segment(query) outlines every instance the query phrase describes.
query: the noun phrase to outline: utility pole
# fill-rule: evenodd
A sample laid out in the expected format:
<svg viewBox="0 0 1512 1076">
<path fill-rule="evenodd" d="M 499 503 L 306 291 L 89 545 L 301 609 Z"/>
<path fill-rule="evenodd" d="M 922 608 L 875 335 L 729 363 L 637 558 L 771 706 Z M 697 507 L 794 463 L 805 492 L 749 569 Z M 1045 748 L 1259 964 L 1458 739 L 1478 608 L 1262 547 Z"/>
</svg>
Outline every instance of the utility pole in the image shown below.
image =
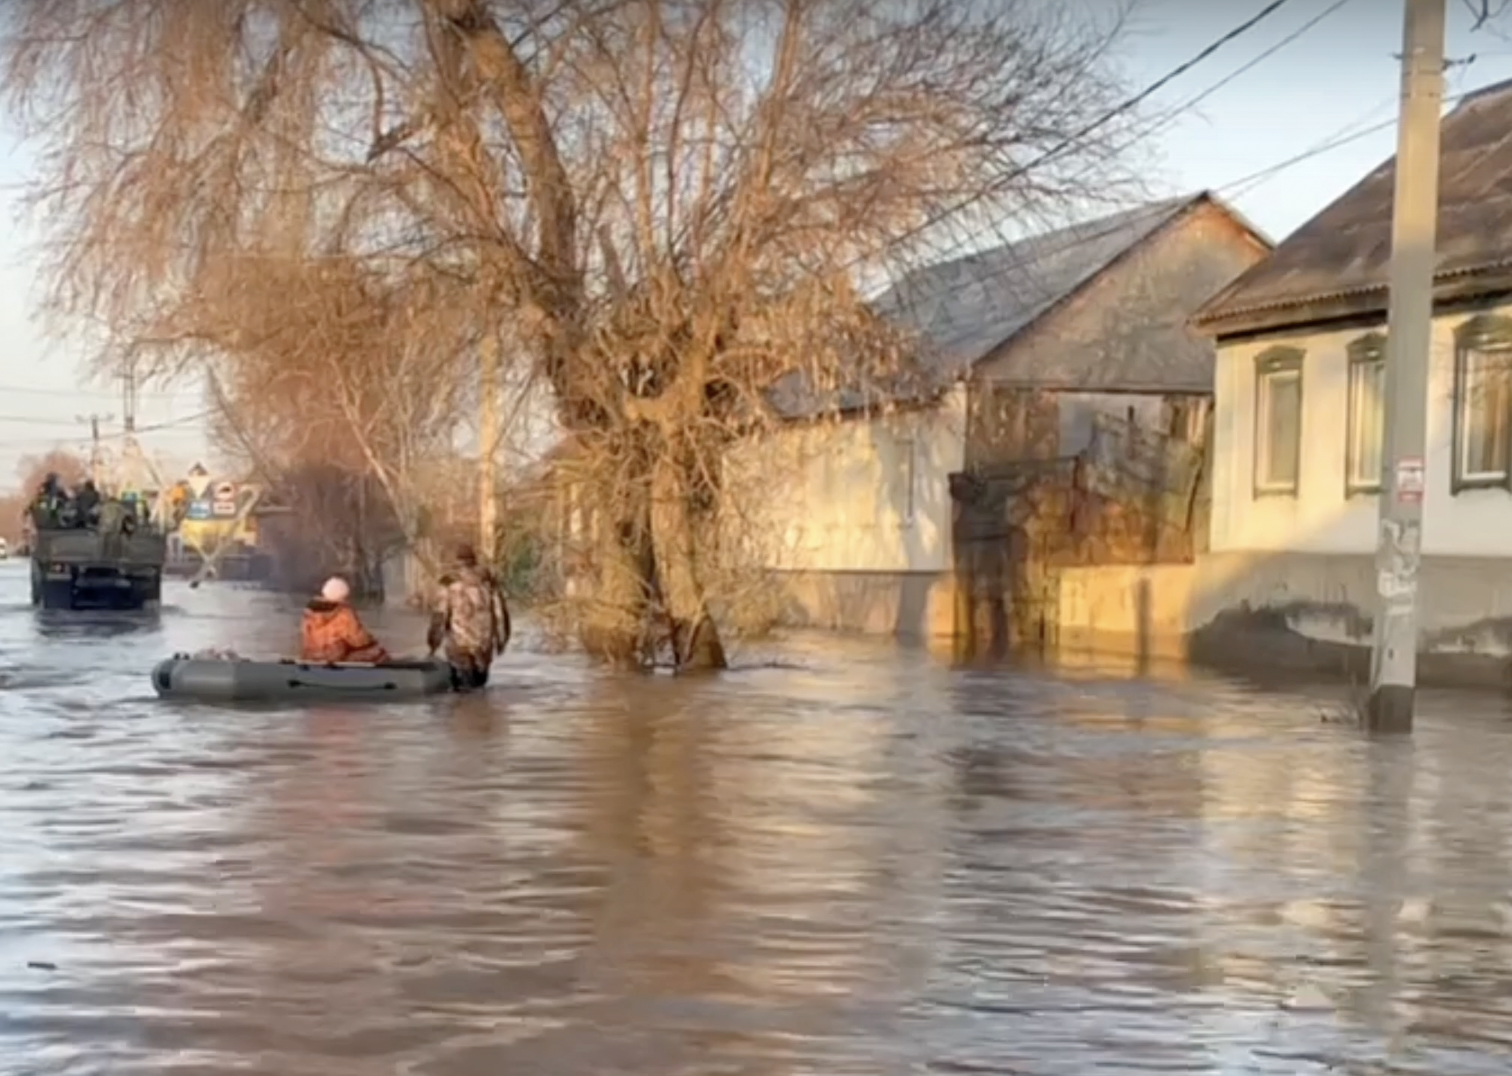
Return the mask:
<svg viewBox="0 0 1512 1076">
<path fill-rule="evenodd" d="M 121 495 L 124 488 L 129 487 L 135 492 L 139 485 L 142 450 L 136 436 L 135 420 L 138 401 L 138 387 L 134 363 L 128 362 L 122 372 L 122 414 L 123 434 L 121 451 L 112 491 L 113 495 Z"/>
<path fill-rule="evenodd" d="M 135 419 L 139 397 L 139 391 L 134 363 L 128 363 L 122 373 L 123 426 L 128 439 L 135 436 Z"/>
<path fill-rule="evenodd" d="M 77 421 L 88 424 L 90 428 L 90 450 L 88 464 L 90 478 L 97 487 L 101 485 L 104 466 L 104 455 L 101 430 L 101 423 L 110 421 L 113 416 L 107 415 L 102 416 L 96 413 L 86 416 L 76 416 Z"/>
<path fill-rule="evenodd" d="M 1402 85 L 1394 193 L 1385 390 L 1385 437 L 1377 557 L 1378 591 L 1370 694 L 1362 722 L 1370 731 L 1408 733 L 1413 725 L 1418 637 L 1418 582 L 1422 528 L 1440 156 L 1440 115 L 1443 96 L 1446 0 L 1406 0 L 1402 57 Z"/>
<path fill-rule="evenodd" d="M 480 343 L 479 358 L 479 457 L 478 480 L 479 515 L 478 555 L 481 562 L 491 569 L 495 567 L 497 552 L 498 513 L 497 456 L 502 435 L 500 406 L 502 394 L 500 340 L 497 332 L 492 331 L 485 334 Z"/>
</svg>

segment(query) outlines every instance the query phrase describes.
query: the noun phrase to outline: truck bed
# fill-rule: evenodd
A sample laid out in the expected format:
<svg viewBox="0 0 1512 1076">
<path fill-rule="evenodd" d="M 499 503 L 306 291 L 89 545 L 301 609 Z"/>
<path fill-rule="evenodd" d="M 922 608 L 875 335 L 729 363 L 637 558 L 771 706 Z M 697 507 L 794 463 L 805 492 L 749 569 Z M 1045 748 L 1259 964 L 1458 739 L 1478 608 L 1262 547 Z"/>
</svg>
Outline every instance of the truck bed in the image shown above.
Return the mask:
<svg viewBox="0 0 1512 1076">
<path fill-rule="evenodd" d="M 78 566 L 137 568 L 161 568 L 167 558 L 167 541 L 164 535 L 151 531 L 140 531 L 122 539 L 119 544 L 120 558 L 106 557 L 104 542 L 98 532 L 90 529 L 51 530 L 36 533 L 33 548 L 33 559 L 39 563 Z"/>
</svg>

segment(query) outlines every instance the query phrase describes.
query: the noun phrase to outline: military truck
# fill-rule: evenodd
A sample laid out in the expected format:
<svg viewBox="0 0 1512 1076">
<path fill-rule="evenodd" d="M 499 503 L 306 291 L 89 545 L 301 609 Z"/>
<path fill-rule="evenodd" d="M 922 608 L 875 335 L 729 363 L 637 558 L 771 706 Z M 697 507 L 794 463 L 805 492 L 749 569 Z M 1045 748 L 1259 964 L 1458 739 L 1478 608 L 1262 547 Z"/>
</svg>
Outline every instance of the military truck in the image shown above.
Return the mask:
<svg viewBox="0 0 1512 1076">
<path fill-rule="evenodd" d="M 36 528 L 31 536 L 31 604 L 44 609 L 90 609 L 137 610 L 156 607 L 161 599 L 163 569 L 167 556 L 167 537 L 154 527 L 143 525 L 130 534 L 105 535 L 93 528 Z"/>
</svg>

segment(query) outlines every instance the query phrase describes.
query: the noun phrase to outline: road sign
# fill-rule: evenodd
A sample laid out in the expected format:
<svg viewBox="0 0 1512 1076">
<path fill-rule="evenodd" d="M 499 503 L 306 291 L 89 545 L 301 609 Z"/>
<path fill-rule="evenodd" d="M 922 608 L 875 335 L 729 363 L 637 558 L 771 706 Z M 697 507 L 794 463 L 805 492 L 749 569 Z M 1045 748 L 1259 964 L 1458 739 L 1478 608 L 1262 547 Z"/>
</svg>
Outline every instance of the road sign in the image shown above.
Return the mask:
<svg viewBox="0 0 1512 1076">
<path fill-rule="evenodd" d="M 190 471 L 187 477 L 187 484 L 196 499 L 203 497 L 209 487 L 211 480 L 209 474 L 200 464 L 196 464 Z"/>
</svg>

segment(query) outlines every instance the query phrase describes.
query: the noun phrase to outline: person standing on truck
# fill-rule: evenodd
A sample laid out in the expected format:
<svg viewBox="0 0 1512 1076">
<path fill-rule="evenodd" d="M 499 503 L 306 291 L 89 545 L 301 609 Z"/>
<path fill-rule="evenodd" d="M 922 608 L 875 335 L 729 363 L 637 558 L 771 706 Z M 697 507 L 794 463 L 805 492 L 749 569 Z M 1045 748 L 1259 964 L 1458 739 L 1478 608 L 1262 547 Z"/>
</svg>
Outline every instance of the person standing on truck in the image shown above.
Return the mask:
<svg viewBox="0 0 1512 1076">
<path fill-rule="evenodd" d="M 102 553 L 105 558 L 111 560 L 121 560 L 124 556 L 124 540 L 127 534 L 126 511 L 125 506 L 112 497 L 99 504 L 94 514 L 94 525 L 100 540 Z"/>
<path fill-rule="evenodd" d="M 51 472 L 46 475 L 35 496 L 32 505 L 32 515 L 34 524 L 38 530 L 49 529 L 56 529 L 60 526 L 62 512 L 66 498 L 59 475 L 55 472 Z"/>
<path fill-rule="evenodd" d="M 364 663 L 381 664 L 390 660 L 387 651 L 364 627 L 350 603 L 350 587 L 342 578 L 332 577 L 323 585 L 320 595 L 308 603 L 302 619 L 300 661 L 324 664 L 345 663 Z"/>
<path fill-rule="evenodd" d="M 486 687 L 493 658 L 503 652 L 512 633 L 507 606 L 492 574 L 478 565 L 476 554 L 472 547 L 464 544 L 455 551 L 453 568 L 442 576 L 427 636 L 430 654 L 434 655 L 444 644 L 446 661 L 452 666 L 453 689 L 464 693 Z"/>
<path fill-rule="evenodd" d="M 77 516 L 77 525 L 86 528 L 96 526 L 99 522 L 101 507 L 101 495 L 93 480 L 86 479 L 80 486 L 74 496 L 74 505 Z"/>
</svg>

